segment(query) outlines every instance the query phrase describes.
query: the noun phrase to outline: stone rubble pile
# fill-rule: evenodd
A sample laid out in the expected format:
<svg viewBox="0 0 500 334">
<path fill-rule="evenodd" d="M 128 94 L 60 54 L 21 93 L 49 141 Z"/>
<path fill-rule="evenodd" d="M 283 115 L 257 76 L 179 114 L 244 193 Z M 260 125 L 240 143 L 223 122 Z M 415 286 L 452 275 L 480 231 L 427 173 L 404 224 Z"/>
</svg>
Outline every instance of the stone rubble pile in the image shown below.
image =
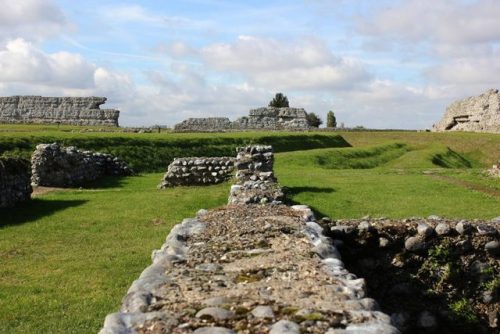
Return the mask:
<svg viewBox="0 0 500 334">
<path fill-rule="evenodd" d="M 294 108 L 284 107 L 280 108 L 272 107 L 264 107 L 250 110 L 249 115 L 239 118 L 232 122 L 227 118 L 223 117 L 199 118 L 190 118 L 175 125 L 174 130 L 180 132 L 205 132 L 258 129 L 265 130 L 307 130 L 310 128 L 306 118 L 307 112 L 302 108 Z"/>
<path fill-rule="evenodd" d="M 32 184 L 36 186 L 69 187 L 79 186 L 89 181 L 92 181 L 104 176 L 128 176 L 133 175 L 133 171 L 128 166 L 125 162 L 110 154 L 88 151 L 83 151 L 73 147 L 63 147 L 56 143 L 50 144 L 38 144 L 31 158 Z"/>
<path fill-rule="evenodd" d="M 493 165 L 491 169 L 488 170 L 488 173 L 490 176 L 500 178 L 500 160 L 498 163 Z"/>
<path fill-rule="evenodd" d="M 271 146 L 249 146 L 239 148 L 235 164 L 236 172 L 236 184 L 231 187 L 228 203 L 233 204 L 266 203 L 279 202 L 284 199 L 284 194 L 275 177 L 273 172 L 274 156 L 273 151 Z"/>
<path fill-rule="evenodd" d="M 480 95 L 467 98 L 462 100 L 456 101 L 447 107 L 445 114 L 439 122 L 433 125 L 433 131 L 464 131 L 487 132 L 500 133 L 500 95 L 498 89 L 491 89 Z"/>
<path fill-rule="evenodd" d="M 100 334 L 127 333 L 265 334 L 334 333 L 400 333 L 391 323 L 390 317 L 379 311 L 376 301 L 366 297 L 365 281 L 346 270 L 340 254 L 330 238 L 326 237 L 322 227 L 317 223 L 311 210 L 305 205 L 288 206 L 275 202 L 264 204 L 239 204 L 208 211 L 200 210 L 195 218 L 186 218 L 172 229 L 161 249 L 153 251 L 151 264 L 130 287 L 119 312 L 107 316 Z M 239 150 L 240 180 L 258 182 L 262 173 L 272 172 L 272 152 L 270 147 L 250 147 Z M 266 175 L 263 180 L 275 180 L 272 175 Z M 249 169 L 256 173 L 251 176 Z"/>
<path fill-rule="evenodd" d="M 83 125 L 92 126 L 118 126 L 119 111 L 112 109 L 100 109 L 99 106 L 105 103 L 106 97 L 53 97 L 31 96 L 12 96 L 10 97 L 0 97 L 0 123 L 26 123 L 49 124 Z"/>
<path fill-rule="evenodd" d="M 232 175 L 234 167 L 234 158 L 226 157 L 189 157 L 187 158 L 176 158 L 168 167 L 167 171 L 158 187 L 160 189 L 168 187 L 184 185 L 204 185 L 221 183 L 228 180 Z"/>
<path fill-rule="evenodd" d="M 493 333 L 497 333 L 500 326 L 500 286 L 498 281 L 500 273 L 500 216 L 490 221 L 445 220 L 437 216 L 431 216 L 426 219 L 418 218 L 395 220 L 382 218 L 378 219 L 323 221 L 322 225 L 342 253 L 351 270 L 367 279 L 368 285 L 368 293 L 382 305 L 383 310 L 390 314 L 394 324 L 403 332 Z M 474 313 L 478 315 L 476 322 L 471 324 L 471 328 L 465 328 L 466 321 L 457 322 L 457 315 L 451 306 L 458 300 L 463 304 L 464 299 L 470 306 L 467 317 L 472 317 Z"/>
<path fill-rule="evenodd" d="M 19 203 L 27 201 L 31 198 L 32 189 L 30 179 L 29 163 L 27 160 L 15 158 L 0 158 L 0 207 L 11 207 Z"/>
</svg>

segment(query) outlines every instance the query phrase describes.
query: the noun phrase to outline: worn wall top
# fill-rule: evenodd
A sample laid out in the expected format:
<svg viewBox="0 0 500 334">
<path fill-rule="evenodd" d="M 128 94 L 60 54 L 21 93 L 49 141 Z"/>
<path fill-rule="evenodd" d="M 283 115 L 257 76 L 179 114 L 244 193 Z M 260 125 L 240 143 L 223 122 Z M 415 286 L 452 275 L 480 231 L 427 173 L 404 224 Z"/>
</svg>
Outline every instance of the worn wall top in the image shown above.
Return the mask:
<svg viewBox="0 0 500 334">
<path fill-rule="evenodd" d="M 31 96 L 12 96 L 10 97 L 0 97 L 0 122 L 7 123 L 25 123 L 48 124 L 86 125 L 93 126 L 118 126 L 119 111 L 112 109 L 100 109 L 100 106 L 106 102 L 106 97 L 53 97 Z"/>
</svg>

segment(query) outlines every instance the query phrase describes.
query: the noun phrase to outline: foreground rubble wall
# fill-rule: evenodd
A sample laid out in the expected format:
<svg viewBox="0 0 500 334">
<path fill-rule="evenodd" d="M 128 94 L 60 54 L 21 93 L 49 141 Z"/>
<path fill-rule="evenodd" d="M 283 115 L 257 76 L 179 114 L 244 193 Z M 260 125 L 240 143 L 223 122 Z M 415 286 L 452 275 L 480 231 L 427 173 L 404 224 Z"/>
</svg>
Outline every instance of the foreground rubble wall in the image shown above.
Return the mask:
<svg viewBox="0 0 500 334">
<path fill-rule="evenodd" d="M 38 144 L 31 158 L 32 184 L 38 186 L 69 187 L 80 186 L 87 182 L 92 181 L 104 176 L 126 176 L 133 175 L 133 171 L 128 166 L 125 162 L 110 154 L 88 151 L 83 151 L 73 147 L 63 147 L 56 143 L 51 144 Z"/>
<path fill-rule="evenodd" d="M 0 207 L 10 207 L 14 206 L 18 203 L 24 202 L 30 199 L 32 191 L 30 179 L 29 161 L 23 159 L 13 158 L 0 158 Z"/>
<path fill-rule="evenodd" d="M 167 171 L 158 187 L 160 189 L 175 186 L 205 185 L 221 183 L 228 180 L 232 175 L 234 164 L 234 158 L 226 157 L 190 157 L 186 158 L 176 158 L 168 167 Z"/>
<path fill-rule="evenodd" d="M 266 146 L 240 148 L 236 164 L 238 170 L 236 187 L 248 186 L 230 194 L 230 205 L 214 210 L 200 210 L 195 218 L 186 218 L 172 229 L 161 248 L 152 252 L 152 262 L 132 284 L 123 300 L 121 310 L 106 317 L 101 334 L 122 333 L 266 333 L 276 334 L 283 333 L 399 333 L 387 315 L 379 311 L 376 301 L 366 297 L 365 281 L 346 270 L 340 254 L 330 238 L 326 237 L 321 226 L 315 221 L 314 214 L 307 206 L 299 205 L 290 207 L 281 203 L 282 195 L 273 198 L 275 190 L 280 188 L 273 175 L 261 174 L 272 172 L 272 149 Z"/>
<path fill-rule="evenodd" d="M 447 107 L 446 111 L 442 119 L 433 126 L 433 131 L 464 131 L 485 132 L 500 133 L 500 95 L 497 89 L 491 89 L 480 95 L 471 97 L 462 100 L 456 101 Z"/>
<path fill-rule="evenodd" d="M 48 124 L 82 125 L 93 126 L 118 126 L 119 111 L 112 109 L 100 109 L 100 105 L 105 104 L 106 97 L 53 97 L 31 96 L 12 96 L 10 97 L 0 97 L 0 123 L 25 123 Z"/>
</svg>

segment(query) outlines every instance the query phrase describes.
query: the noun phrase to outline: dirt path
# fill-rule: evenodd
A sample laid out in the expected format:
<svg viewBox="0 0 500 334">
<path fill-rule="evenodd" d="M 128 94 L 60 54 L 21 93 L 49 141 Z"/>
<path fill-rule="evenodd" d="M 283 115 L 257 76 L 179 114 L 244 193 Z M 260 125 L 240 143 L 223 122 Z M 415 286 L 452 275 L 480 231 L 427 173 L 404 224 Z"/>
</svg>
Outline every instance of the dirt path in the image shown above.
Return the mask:
<svg viewBox="0 0 500 334">
<path fill-rule="evenodd" d="M 48 187 L 40 186 L 36 186 L 38 187 L 33 187 L 32 197 L 38 197 L 46 194 L 51 192 L 58 191 L 67 191 L 71 189 L 66 188 Z"/>
</svg>

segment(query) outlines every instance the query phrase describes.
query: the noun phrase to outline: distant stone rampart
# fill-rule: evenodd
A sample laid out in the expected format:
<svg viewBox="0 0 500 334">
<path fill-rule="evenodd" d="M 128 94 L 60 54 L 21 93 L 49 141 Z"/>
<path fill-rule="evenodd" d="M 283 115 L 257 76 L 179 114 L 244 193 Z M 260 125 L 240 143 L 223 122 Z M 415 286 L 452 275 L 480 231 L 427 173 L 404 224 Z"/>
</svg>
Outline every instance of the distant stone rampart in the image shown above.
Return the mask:
<svg viewBox="0 0 500 334">
<path fill-rule="evenodd" d="M 462 100 L 456 101 L 447 108 L 445 114 L 441 120 L 433 126 L 433 131 L 462 131 L 485 132 L 500 133 L 500 95 L 497 89 L 491 89 L 486 92 L 478 96 L 470 97 Z"/>
<path fill-rule="evenodd" d="M 112 109 L 100 109 L 100 105 L 105 104 L 106 97 L 53 97 L 31 96 L 12 96 L 10 97 L 0 97 L 0 123 L 24 123 L 47 124 L 81 125 L 94 126 L 118 126 L 119 111 Z"/>
<path fill-rule="evenodd" d="M 125 162 L 110 154 L 88 151 L 81 151 L 74 147 L 63 147 L 56 143 L 51 144 L 38 144 L 31 158 L 32 174 L 32 184 L 39 186 L 68 187 L 79 186 L 86 182 L 95 180 L 103 176 L 119 175 L 124 176 L 132 175 L 133 171 L 129 168 Z"/>
<path fill-rule="evenodd" d="M 253 109 L 249 111 L 249 116 L 239 118 L 232 122 L 227 118 L 190 118 L 174 126 L 174 130 L 181 132 L 204 132 L 227 131 L 240 131 L 257 129 L 264 130 L 305 130 L 309 129 L 306 117 L 307 114 L 303 108 L 291 108 L 285 107 L 281 108 L 269 107 L 262 107 L 264 108 Z"/>
<path fill-rule="evenodd" d="M 29 162 L 23 159 L 9 158 L 0 158 L 0 207 L 10 207 L 20 202 L 29 201 L 32 191 L 30 180 Z"/>
<path fill-rule="evenodd" d="M 226 157 L 211 157 L 207 158 L 203 157 L 193 157 L 189 158 L 177 158 L 168 166 L 168 170 L 158 188 L 162 189 L 163 188 L 182 185 L 204 185 L 221 183 L 229 179 L 232 173 L 234 164 L 234 158 Z"/>
</svg>

